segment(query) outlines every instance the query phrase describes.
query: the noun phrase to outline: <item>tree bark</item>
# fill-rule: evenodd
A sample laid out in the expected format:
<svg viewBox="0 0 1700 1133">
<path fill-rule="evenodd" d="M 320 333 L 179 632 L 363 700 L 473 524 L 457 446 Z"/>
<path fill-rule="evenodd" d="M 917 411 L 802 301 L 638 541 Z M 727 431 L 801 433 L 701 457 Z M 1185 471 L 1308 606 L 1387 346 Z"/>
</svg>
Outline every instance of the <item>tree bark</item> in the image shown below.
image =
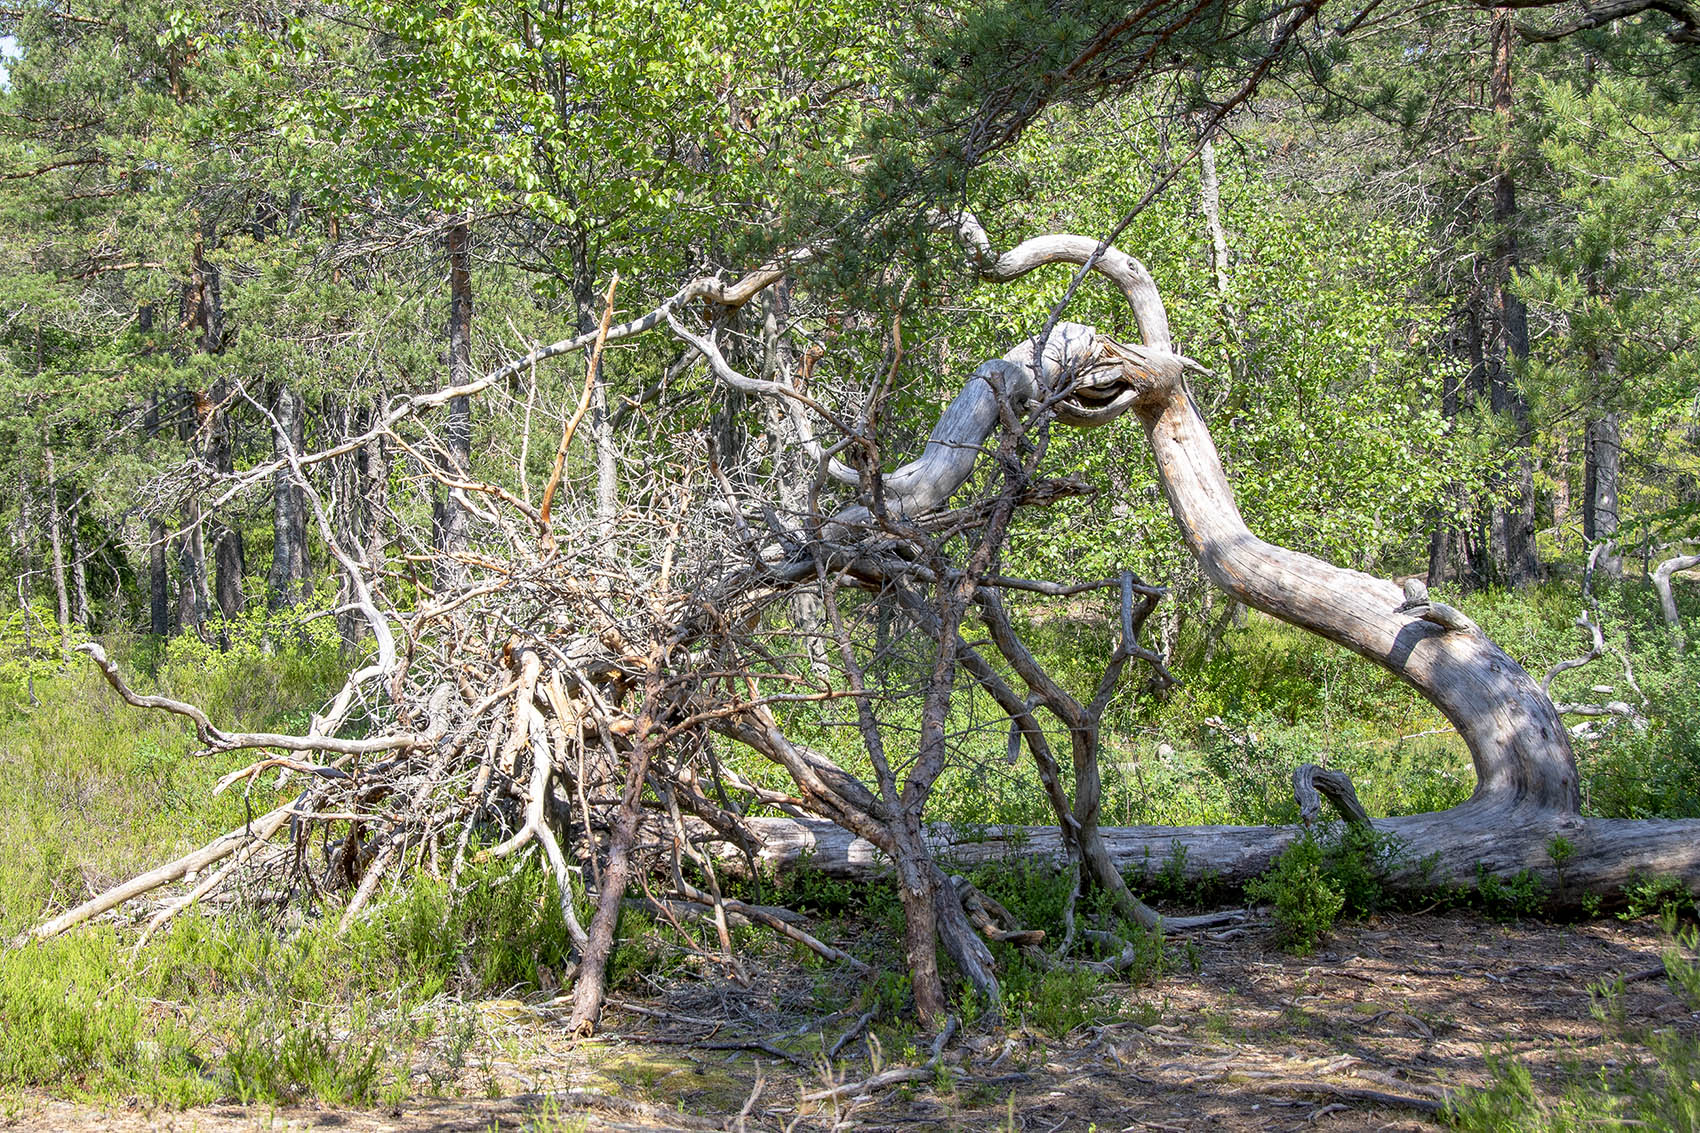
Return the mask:
<svg viewBox="0 0 1700 1133">
<path fill-rule="evenodd" d="M 148 524 L 150 633 L 156 637 L 165 637 L 170 633 L 169 580 L 167 559 L 166 532 L 163 522 L 155 516 L 150 516 Z M 147 397 L 143 418 L 143 433 L 149 439 L 156 437 L 160 428 L 158 393 L 150 392 Z M 153 320 L 152 304 L 144 304 L 138 310 L 138 328 L 143 332 L 151 331 Z"/>
<path fill-rule="evenodd" d="M 91 627 L 92 617 L 87 582 L 86 558 L 87 554 L 81 538 L 80 506 L 77 496 L 74 492 L 67 513 L 70 538 L 74 603 L 73 616 L 74 623 L 85 629 Z"/>
<path fill-rule="evenodd" d="M 1430 814 L 1371 819 L 1374 829 L 1399 841 L 1387 883 L 1393 890 L 1415 895 L 1446 888 L 1475 889 L 1484 876 L 1507 882 L 1527 870 L 1549 890 L 1549 899 L 1562 908 L 1577 905 L 1588 895 L 1619 899 L 1627 886 L 1651 877 L 1676 877 L 1692 889 L 1700 885 L 1700 820 L 1629 820 L 1584 818 L 1556 813 L 1529 813 L 1517 824 L 1499 824 L 1457 809 Z M 1135 881 L 1171 870 L 1185 880 L 1239 887 L 1265 873 L 1277 855 L 1305 832 L 1304 826 L 1103 827 L 1099 829 L 1111 862 Z M 872 843 L 827 820 L 753 818 L 746 821 L 760 842 L 758 865 L 778 871 L 805 866 L 837 879 L 864 882 L 892 876 L 891 860 Z M 1057 826 L 976 828 L 962 832 L 936 824 L 928 828 L 930 853 L 951 871 L 968 871 L 987 865 L 1033 862 L 1064 869 L 1070 860 Z M 1554 862 L 1554 838 L 1569 841 L 1574 852 Z M 738 860 L 730 853 L 724 858 L 730 869 Z"/>
<path fill-rule="evenodd" d="M 447 329 L 449 382 L 451 386 L 464 386 L 473 380 L 471 345 L 473 306 L 468 224 L 462 219 L 450 225 L 445 241 L 449 263 L 450 307 Z M 438 574 L 449 584 L 464 577 L 465 567 L 451 557 L 466 552 L 470 522 L 465 510 L 449 491 L 443 494 L 440 513 L 440 546 L 447 556 Z M 464 479 L 471 467 L 472 422 L 470 396 L 462 395 L 450 399 L 445 439 L 451 474 Z"/>
<path fill-rule="evenodd" d="M 244 540 L 239 529 L 215 519 L 211 526 L 213 550 L 214 599 L 221 614 L 228 619 L 239 617 L 245 605 L 244 582 L 246 563 Z M 223 476 L 233 475 L 235 468 L 235 443 L 231 419 L 224 403 L 229 391 L 227 383 L 221 380 L 215 384 L 210 394 L 211 407 L 206 425 L 207 434 L 206 455 L 215 472 Z M 222 343 L 222 317 L 218 300 L 217 273 L 209 281 L 208 343 Z"/>
<path fill-rule="evenodd" d="M 1615 538 L 1620 523 L 1619 484 L 1622 444 L 1617 413 L 1606 412 L 1588 421 L 1584 459 L 1584 488 L 1583 533 L 1589 546 Z M 1601 566 L 1613 579 L 1621 576 L 1622 560 L 1616 553 L 1602 557 Z"/>
<path fill-rule="evenodd" d="M 244 577 L 246 567 L 244 542 L 240 531 L 220 522 L 213 528 L 215 600 L 221 614 L 228 619 L 234 619 L 242 613 L 245 606 Z"/>
<path fill-rule="evenodd" d="M 169 581 L 167 561 L 167 538 L 164 524 L 156 518 L 149 521 L 149 566 L 150 632 L 157 637 L 169 636 L 171 627 L 169 605 Z"/>
<path fill-rule="evenodd" d="M 209 611 L 203 517 L 199 499 L 192 496 L 182 510 L 184 530 L 178 545 L 180 571 L 177 628 L 180 633 L 199 632 Z"/>
<path fill-rule="evenodd" d="M 309 571 L 305 497 L 286 465 L 273 474 L 273 557 L 267 580 L 269 607 L 275 609 L 294 605 L 302 600 Z M 272 403 L 274 456 L 282 462 L 287 451 L 301 452 L 304 446 L 304 403 L 301 397 L 280 381 L 274 387 Z"/>
<path fill-rule="evenodd" d="M 1516 434 L 1511 472 L 1500 486 L 1501 501 L 1494 506 L 1492 536 L 1495 564 L 1502 582 L 1520 588 L 1533 584 L 1541 575 L 1535 540 L 1536 525 L 1533 452 L 1529 407 L 1517 384 L 1518 370 L 1530 357 L 1526 306 L 1513 287 L 1520 257 L 1517 228 L 1520 221 L 1512 166 L 1511 133 L 1513 118 L 1512 52 L 1515 34 L 1509 9 L 1497 9 L 1493 18 L 1491 92 L 1494 114 L 1502 137 L 1494 180 L 1494 220 L 1496 231 L 1496 289 L 1499 338 L 1495 360 L 1491 369 L 1493 413 L 1509 417 Z"/>
<path fill-rule="evenodd" d="M 69 598 L 67 589 L 57 481 L 55 476 L 54 457 L 51 448 L 45 448 L 44 459 L 52 578 L 55 592 L 61 656 L 68 653 L 71 617 Z"/>
</svg>

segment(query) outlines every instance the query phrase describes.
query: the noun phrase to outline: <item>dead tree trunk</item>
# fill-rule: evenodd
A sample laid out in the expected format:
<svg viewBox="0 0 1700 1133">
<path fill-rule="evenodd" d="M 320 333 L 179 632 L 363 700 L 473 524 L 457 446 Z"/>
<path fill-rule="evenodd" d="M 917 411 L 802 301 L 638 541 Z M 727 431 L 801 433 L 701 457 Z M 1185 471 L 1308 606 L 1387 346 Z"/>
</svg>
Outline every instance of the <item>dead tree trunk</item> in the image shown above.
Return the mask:
<svg viewBox="0 0 1700 1133">
<path fill-rule="evenodd" d="M 87 552 L 81 537 L 81 518 L 80 495 L 73 489 L 67 512 L 70 542 L 74 602 L 73 609 L 73 621 L 86 630 L 92 623 L 86 566 Z"/>
</svg>

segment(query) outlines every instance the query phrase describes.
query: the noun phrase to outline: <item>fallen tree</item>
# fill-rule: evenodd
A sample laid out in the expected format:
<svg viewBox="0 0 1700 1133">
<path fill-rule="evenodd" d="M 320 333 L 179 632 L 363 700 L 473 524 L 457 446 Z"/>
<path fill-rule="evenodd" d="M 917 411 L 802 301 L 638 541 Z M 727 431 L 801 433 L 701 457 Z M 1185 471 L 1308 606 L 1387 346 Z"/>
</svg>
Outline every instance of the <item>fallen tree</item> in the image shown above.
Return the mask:
<svg viewBox="0 0 1700 1133">
<path fill-rule="evenodd" d="M 428 869 L 456 882 L 468 860 L 538 852 L 553 874 L 577 956 L 574 1026 L 595 1026 L 619 908 L 636 879 L 662 907 L 697 910 L 717 931 L 723 963 L 735 971 L 729 916 L 782 917 L 724 898 L 721 871 L 801 860 L 847 877 L 891 871 L 906 913 L 906 952 L 918 1013 L 940 1023 L 947 1009 L 938 945 L 992 1005 L 1000 1002 L 995 963 L 983 939 L 1022 935 L 948 868 L 1035 855 L 1106 891 L 1127 921 L 1153 929 L 1188 927 L 1157 915 L 1130 890 L 1124 875 L 1161 864 L 1183 845 L 1187 870 L 1237 884 L 1263 871 L 1298 828 L 1102 828 L 1099 717 L 1133 661 L 1168 675 L 1139 634 L 1164 592 L 1128 574 L 1081 584 L 1007 577 L 1000 563 L 1017 512 L 1083 490 L 1079 481 L 1043 475 L 1051 426 L 1094 427 L 1131 412 L 1142 424 L 1176 523 L 1207 576 L 1235 600 L 1334 641 L 1406 680 L 1445 715 L 1471 750 L 1478 784 L 1468 802 L 1438 813 L 1368 821 L 1338 778 L 1310 773 L 1298 786 L 1311 810 L 1319 787 L 1347 816 L 1398 837 L 1392 886 L 1475 885 L 1482 876 L 1546 873 L 1564 899 L 1615 892 L 1641 874 L 1670 875 L 1700 885 L 1700 821 L 1616 822 L 1582 817 L 1571 742 L 1548 694 L 1466 616 L 1426 595 L 1259 540 L 1246 526 L 1185 378 L 1198 367 L 1175 351 L 1157 288 L 1139 261 L 1081 236 L 1044 236 L 998 256 L 971 216 L 951 220 L 982 278 L 1002 282 L 1059 262 L 1105 275 L 1128 301 L 1143 341 L 1123 344 L 1080 324 L 1058 323 L 978 368 L 943 412 L 917 459 L 884 473 L 881 417 L 889 375 L 852 399 L 819 396 L 795 373 L 750 378 L 718 346 L 717 328 L 812 254 L 794 255 L 734 283 L 696 280 L 647 315 L 614 325 L 611 300 L 598 332 L 542 347 L 474 382 L 396 401 L 376 427 L 313 453 L 296 453 L 279 427 L 281 459 L 234 475 L 223 498 L 279 475 L 298 484 L 345 579 L 345 605 L 368 623 L 375 650 L 303 736 L 223 732 L 194 704 L 136 694 L 96 645 L 82 647 L 131 704 L 187 716 L 208 750 L 273 749 L 218 784 L 253 792 L 270 772 L 294 794 L 244 827 L 38 926 L 42 938 L 170 885 L 179 890 L 151 912 L 150 933 L 242 871 L 271 871 L 270 891 L 334 907 L 345 924 L 406 869 Z M 633 462 L 617 541 L 555 468 L 535 507 L 523 464 L 509 483 L 486 483 L 441 454 L 426 413 L 482 391 L 540 361 L 667 327 L 722 386 L 781 405 L 774 428 L 784 465 L 752 466 L 699 430 L 666 439 L 668 459 Z M 403 606 L 384 596 L 391 563 L 347 551 L 310 471 L 379 441 L 408 453 L 424 489 L 452 496 L 473 520 L 475 550 L 441 551 L 422 533 L 399 529 L 418 599 Z M 1033 759 L 1058 825 L 957 838 L 928 824 L 928 798 L 959 749 L 948 722 L 960 675 L 980 686 L 1008 717 L 1012 752 Z M 1119 598 L 1119 643 L 1084 701 L 1035 660 L 1004 605 L 1012 591 L 1061 597 L 1101 588 Z M 798 739 L 790 717 L 842 701 L 866 770 Z M 788 789 L 754 781 L 723 748 L 728 742 L 784 770 Z M 433 587 L 413 565 L 452 559 Z M 562 415 L 561 455 L 581 414 Z M 803 932 L 801 942 L 836 960 L 843 955 Z M 1069 963 L 1074 932 L 1050 956 Z"/>
</svg>

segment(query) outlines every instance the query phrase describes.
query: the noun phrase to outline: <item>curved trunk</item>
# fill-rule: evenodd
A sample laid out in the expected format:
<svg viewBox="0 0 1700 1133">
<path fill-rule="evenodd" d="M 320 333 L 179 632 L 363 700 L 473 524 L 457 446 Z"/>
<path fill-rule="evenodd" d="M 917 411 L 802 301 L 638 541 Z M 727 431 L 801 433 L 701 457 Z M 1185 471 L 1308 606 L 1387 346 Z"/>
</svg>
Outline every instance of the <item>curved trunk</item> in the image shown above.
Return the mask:
<svg viewBox="0 0 1700 1133">
<path fill-rule="evenodd" d="M 1530 806 L 1571 814 L 1580 811 L 1578 778 L 1568 736 L 1549 698 L 1516 662 L 1475 628 L 1448 628 L 1400 609 L 1402 593 L 1392 582 L 1338 567 L 1256 538 L 1241 519 L 1208 429 L 1183 389 L 1176 386 L 1138 406 L 1173 513 L 1188 546 L 1212 581 L 1241 602 L 1327 638 L 1380 665 L 1411 684 L 1449 719 L 1471 750 L 1478 781 L 1470 806 Z"/>
<path fill-rule="evenodd" d="M 1448 718 L 1471 749 L 1478 781 L 1470 808 L 1533 808 L 1574 815 L 1580 810 L 1578 777 L 1569 740 L 1552 702 L 1521 667 L 1457 612 L 1402 600 L 1399 586 L 1265 542 L 1250 532 L 1238 510 L 1213 440 L 1182 379 L 1193 363 L 1174 352 L 1165 309 L 1148 272 L 1138 260 L 1081 236 L 1055 235 L 1035 238 L 994 259 L 979 224 L 965 216 L 960 227 L 986 278 L 1007 281 L 1050 262 L 1089 265 L 1121 289 L 1135 315 L 1144 346 L 1121 345 L 1079 325 L 1067 323 L 983 366 L 942 416 L 922 457 L 893 477 L 933 476 L 929 496 L 945 500 L 964 480 L 996 419 L 961 411 L 985 399 L 986 377 L 1024 367 L 1029 382 L 1042 344 L 1045 367 L 1036 385 L 1054 388 L 1058 374 L 1071 377 L 1073 389 L 1056 404 L 1057 419 L 1066 424 L 1099 425 L 1130 409 L 1141 419 L 1158 466 L 1159 477 L 1186 544 L 1213 582 L 1239 601 L 1351 649 L 1410 683 Z"/>
</svg>

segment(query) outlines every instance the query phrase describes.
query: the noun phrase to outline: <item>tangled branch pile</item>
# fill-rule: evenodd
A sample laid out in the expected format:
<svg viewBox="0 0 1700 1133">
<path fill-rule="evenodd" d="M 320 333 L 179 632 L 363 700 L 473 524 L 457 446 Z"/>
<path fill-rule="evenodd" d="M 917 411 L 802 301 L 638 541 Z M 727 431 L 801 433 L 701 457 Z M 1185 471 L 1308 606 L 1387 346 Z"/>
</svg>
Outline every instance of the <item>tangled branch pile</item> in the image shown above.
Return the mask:
<svg viewBox="0 0 1700 1133">
<path fill-rule="evenodd" d="M 293 487 L 343 574 L 343 611 L 363 618 L 373 653 L 302 736 L 219 730 L 197 705 L 135 693 L 98 644 L 81 646 L 129 703 L 189 716 L 207 750 L 262 749 L 266 753 L 214 788 L 252 791 L 273 779 L 293 797 L 205 847 L 98 896 L 36 929 L 42 938 L 168 885 L 177 890 L 151 913 L 146 935 L 245 871 L 263 873 L 278 899 L 339 900 L 345 925 L 397 874 L 423 868 L 456 882 L 467 862 L 539 851 L 549 863 L 578 959 L 575 1026 L 594 1026 L 620 903 L 634 879 L 657 901 L 710 918 L 732 963 L 728 916 L 754 917 L 837 961 L 862 965 L 772 912 L 724 898 L 718 877 L 788 850 L 750 811 L 830 821 L 881 851 L 896 866 L 910 923 L 908 949 L 922 1014 L 938 1017 L 945 1003 L 934 956 L 937 938 L 993 1003 L 999 1002 L 991 956 L 977 933 L 1033 944 L 1042 939 L 935 864 L 922 825 L 927 796 L 955 748 L 943 725 L 958 664 L 994 694 L 1034 754 L 1075 858 L 1096 829 L 1097 718 L 1130 659 L 1161 663 L 1137 638 L 1162 592 L 1129 575 L 1074 587 L 998 576 L 998 560 L 1015 509 L 1085 490 L 1079 482 L 1038 476 L 1050 420 L 1092 425 L 1119 413 L 1129 374 L 1141 380 L 1158 354 L 1098 341 L 1089 328 L 1066 324 L 982 367 L 944 414 L 921 458 L 889 475 L 857 470 L 879 468 L 879 413 L 890 384 L 828 405 L 804 390 L 800 375 L 747 378 L 721 352 L 715 326 L 786 275 L 776 266 L 729 285 L 700 279 L 645 316 L 611 327 L 614 289 L 597 332 L 548 346 L 473 382 L 396 402 L 371 429 L 318 452 L 298 452 L 274 416 L 284 457 L 232 477 L 223 497 L 269 483 Z M 665 325 L 733 392 L 765 398 L 777 409 L 769 452 L 725 460 L 710 431 L 666 440 L 667 465 L 625 459 L 621 512 L 561 485 L 566 455 L 591 399 L 603 347 Z M 522 466 L 512 486 L 476 481 L 425 413 L 493 389 L 539 361 L 590 347 L 584 396 L 563 426 L 552 475 L 534 507 Z M 1121 595 L 1123 636 L 1091 704 L 1080 704 L 1041 671 L 1016 634 L 1000 595 L 1008 588 L 1065 596 L 1097 586 Z M 442 495 L 469 520 L 470 537 L 454 546 L 407 528 L 400 501 L 327 496 L 310 468 L 365 457 L 373 448 L 402 454 L 417 491 Z M 989 278 L 1013 278 L 1044 262 L 1089 260 L 1148 308 L 1156 293 L 1139 264 L 1080 238 L 1054 238 L 995 258 L 970 217 L 961 225 Z M 840 698 L 860 727 L 872 783 L 787 735 L 786 712 Z M 909 698 L 920 701 L 919 743 L 888 754 L 879 705 Z M 1074 803 L 1034 710 L 1045 705 L 1074 735 Z M 344 519 L 352 500 L 375 523 L 388 516 L 408 548 L 401 565 Z M 784 770 L 790 789 L 751 781 L 716 751 L 730 741 Z M 1131 895 L 1099 845 L 1088 845 L 1088 867 L 1148 927 L 1158 919 Z M 992 631 L 1002 665 L 994 665 L 959 632 L 970 605 Z M 963 506 L 948 507 L 995 432 L 994 471 Z M 892 658 L 905 653 L 923 679 L 906 691 L 889 678 Z M 712 313 L 706 334 L 684 324 L 700 304 Z M 838 432 L 831 450 L 814 440 L 816 421 Z M 593 897 L 595 914 L 583 924 L 573 896 Z M 1172 380 L 1183 360 L 1161 356 Z"/>
</svg>

